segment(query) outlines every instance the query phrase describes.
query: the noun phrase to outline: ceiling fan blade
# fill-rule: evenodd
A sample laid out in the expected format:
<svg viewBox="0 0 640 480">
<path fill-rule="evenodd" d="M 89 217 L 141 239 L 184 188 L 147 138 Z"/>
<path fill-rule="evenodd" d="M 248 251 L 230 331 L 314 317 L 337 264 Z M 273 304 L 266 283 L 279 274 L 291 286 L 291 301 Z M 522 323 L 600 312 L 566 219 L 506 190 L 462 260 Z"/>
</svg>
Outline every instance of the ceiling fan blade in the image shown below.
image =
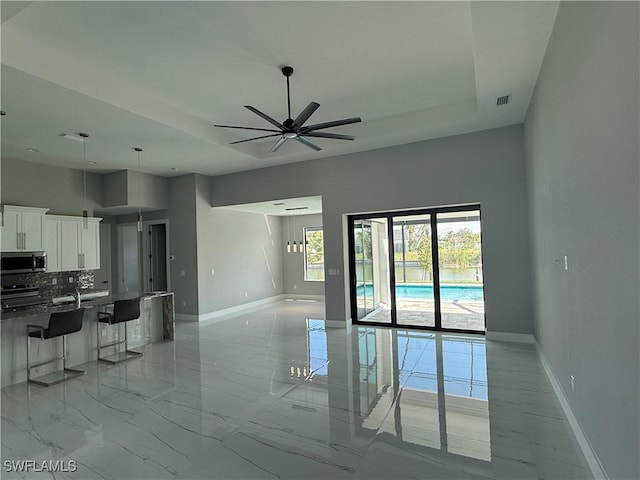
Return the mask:
<svg viewBox="0 0 640 480">
<path fill-rule="evenodd" d="M 296 137 L 296 141 L 297 140 L 301 143 L 315 150 L 315 151 L 319 151 L 322 150 L 322 149 L 309 140 L 303 137 L 299 136 Z"/>
<path fill-rule="evenodd" d="M 273 145 L 273 146 L 271 149 L 271 153 L 272 153 L 278 150 L 287 140 L 287 138 L 283 136 Z"/>
<path fill-rule="evenodd" d="M 360 117 L 355 117 L 334 121 L 316 124 L 305 127 L 302 128 L 300 133 L 303 133 L 328 128 L 345 125 L 361 122 L 362 121 Z"/>
<path fill-rule="evenodd" d="M 301 127 L 317 109 L 320 105 L 315 102 L 310 102 L 306 108 L 302 111 L 294 121 L 293 126 L 294 130 Z"/>
<path fill-rule="evenodd" d="M 245 105 L 245 109 L 246 108 L 275 126 L 282 130 L 285 130 L 282 124 L 278 122 L 269 116 L 260 111 L 254 107 L 253 107 L 249 105 Z"/>
<path fill-rule="evenodd" d="M 273 132 L 281 132 L 278 130 L 272 129 L 268 129 L 249 127 L 236 126 L 226 125 L 214 125 L 214 127 L 227 128 L 237 129 L 252 130 L 262 131 Z"/>
<path fill-rule="evenodd" d="M 327 138 L 333 139 L 350 140 L 355 140 L 354 136 L 331 133 L 316 132 L 312 131 L 307 133 L 301 132 L 300 135 L 312 137 Z"/>
<path fill-rule="evenodd" d="M 280 133 L 275 133 L 277 134 L 272 134 L 263 136 L 255 137 L 247 139 L 231 142 L 228 144 L 235 144 L 242 143 L 255 140 L 271 137 L 279 136 L 282 134 Z"/>
</svg>

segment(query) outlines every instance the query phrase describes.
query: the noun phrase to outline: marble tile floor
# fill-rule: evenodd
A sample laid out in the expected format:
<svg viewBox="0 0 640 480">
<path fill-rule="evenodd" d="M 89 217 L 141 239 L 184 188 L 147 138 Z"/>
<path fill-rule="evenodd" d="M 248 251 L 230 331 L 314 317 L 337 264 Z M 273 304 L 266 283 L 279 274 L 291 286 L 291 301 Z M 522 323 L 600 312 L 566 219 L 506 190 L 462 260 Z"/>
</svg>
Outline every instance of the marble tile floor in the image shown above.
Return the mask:
<svg viewBox="0 0 640 480">
<path fill-rule="evenodd" d="M 485 341 L 484 337 L 371 327 L 325 330 L 323 303 L 284 302 L 222 321 L 177 324 L 175 341 L 144 346 L 144 357 L 114 366 L 86 363 L 86 376 L 49 388 L 20 384 L 1 389 L 1 436 L 2 478 L 109 479 L 219 478 L 224 479 L 404 479 L 589 479 L 590 473 L 532 346 Z M 6 471 L 7 462 L 30 459 L 42 470 L 43 465 L 78 466 L 75 472 Z"/>
</svg>

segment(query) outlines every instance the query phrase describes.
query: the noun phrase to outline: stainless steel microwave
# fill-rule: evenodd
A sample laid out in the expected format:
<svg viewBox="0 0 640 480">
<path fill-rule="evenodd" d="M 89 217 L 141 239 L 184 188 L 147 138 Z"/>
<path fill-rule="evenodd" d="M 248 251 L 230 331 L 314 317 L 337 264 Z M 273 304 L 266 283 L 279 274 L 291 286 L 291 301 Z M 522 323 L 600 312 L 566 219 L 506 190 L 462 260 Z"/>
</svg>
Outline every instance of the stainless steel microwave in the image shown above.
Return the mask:
<svg viewBox="0 0 640 480">
<path fill-rule="evenodd" d="M 1 274 L 29 273 L 46 271 L 47 261 L 46 252 L 42 251 L 35 252 L 1 252 Z"/>
</svg>

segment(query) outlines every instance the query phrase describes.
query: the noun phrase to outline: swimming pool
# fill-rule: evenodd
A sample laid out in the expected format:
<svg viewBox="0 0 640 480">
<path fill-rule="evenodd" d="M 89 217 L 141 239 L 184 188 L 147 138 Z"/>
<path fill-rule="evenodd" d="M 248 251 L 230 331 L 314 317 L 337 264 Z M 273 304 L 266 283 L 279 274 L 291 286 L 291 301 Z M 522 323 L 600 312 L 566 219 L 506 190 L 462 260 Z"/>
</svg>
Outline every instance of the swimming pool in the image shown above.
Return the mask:
<svg viewBox="0 0 640 480">
<path fill-rule="evenodd" d="M 440 287 L 441 300 L 450 301 L 465 301 L 484 301 L 482 285 L 445 285 Z M 396 284 L 396 297 L 400 299 L 423 299 L 428 300 L 433 299 L 433 285 L 405 284 Z M 366 285 L 366 292 L 367 296 L 373 296 L 373 285 Z M 364 287 L 360 285 L 357 289 L 357 295 L 362 296 Z"/>
</svg>

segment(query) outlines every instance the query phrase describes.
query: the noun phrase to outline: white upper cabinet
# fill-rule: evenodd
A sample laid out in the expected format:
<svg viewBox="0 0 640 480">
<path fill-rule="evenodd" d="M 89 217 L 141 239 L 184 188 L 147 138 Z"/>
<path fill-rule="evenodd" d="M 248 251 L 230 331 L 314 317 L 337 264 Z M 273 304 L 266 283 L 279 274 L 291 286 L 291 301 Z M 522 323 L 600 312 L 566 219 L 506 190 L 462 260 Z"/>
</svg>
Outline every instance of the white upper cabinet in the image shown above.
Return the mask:
<svg viewBox="0 0 640 480">
<path fill-rule="evenodd" d="M 84 269 L 100 269 L 100 249 L 99 226 L 100 219 L 94 218 L 90 218 L 87 222 L 87 227 L 81 226 L 80 239 L 80 243 L 81 267 Z"/>
<path fill-rule="evenodd" d="M 46 244 L 45 214 L 49 209 L 5 205 L 3 215 L 2 238 L 2 252 L 27 251 L 40 251 L 45 250 Z"/>
<path fill-rule="evenodd" d="M 51 272 L 90 269 L 100 269 L 99 224 L 101 218 L 88 218 L 85 229 L 83 217 L 48 215 L 47 220 L 47 271 Z"/>
</svg>

